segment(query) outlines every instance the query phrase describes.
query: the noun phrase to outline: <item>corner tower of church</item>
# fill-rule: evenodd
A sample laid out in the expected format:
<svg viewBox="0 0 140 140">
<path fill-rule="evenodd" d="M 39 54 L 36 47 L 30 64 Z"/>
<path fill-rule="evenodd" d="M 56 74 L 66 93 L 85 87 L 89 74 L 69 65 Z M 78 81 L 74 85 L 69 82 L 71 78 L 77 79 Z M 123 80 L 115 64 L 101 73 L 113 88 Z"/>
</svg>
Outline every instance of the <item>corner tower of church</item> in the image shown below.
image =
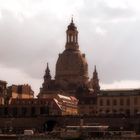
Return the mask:
<svg viewBox="0 0 140 140">
<path fill-rule="evenodd" d="M 87 84 L 88 82 L 88 65 L 85 56 L 85 54 L 82 54 L 79 49 L 78 40 L 78 32 L 77 28 L 74 23 L 72 18 L 70 25 L 68 25 L 66 33 L 66 42 L 65 49 L 61 55 L 60 53 L 56 64 L 56 68 L 55 81 L 57 85 L 58 85 L 64 89 L 74 89 L 80 84 Z"/>
</svg>

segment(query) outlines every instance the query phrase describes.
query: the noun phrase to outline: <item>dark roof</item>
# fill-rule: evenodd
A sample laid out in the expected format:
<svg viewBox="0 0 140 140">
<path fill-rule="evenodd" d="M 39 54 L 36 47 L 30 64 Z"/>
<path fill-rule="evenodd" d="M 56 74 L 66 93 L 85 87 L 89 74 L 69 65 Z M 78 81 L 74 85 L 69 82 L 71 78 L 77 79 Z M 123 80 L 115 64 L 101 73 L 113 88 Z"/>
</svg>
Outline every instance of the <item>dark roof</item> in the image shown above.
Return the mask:
<svg viewBox="0 0 140 140">
<path fill-rule="evenodd" d="M 7 82 L 2 80 L 0 80 L 0 83 L 4 83 L 7 84 Z"/>
<path fill-rule="evenodd" d="M 110 90 L 101 90 L 99 95 L 98 93 L 98 96 L 135 96 L 140 95 L 140 89 L 118 89 L 112 90 L 114 89 Z"/>
<path fill-rule="evenodd" d="M 20 99 L 16 98 L 11 100 L 11 105 L 21 104 L 20 105 L 28 104 L 32 103 L 30 104 L 46 104 L 48 102 L 53 101 L 53 99 L 46 99 L 42 98 L 42 99 L 35 98 L 27 99 L 28 98 L 24 99 Z"/>
</svg>

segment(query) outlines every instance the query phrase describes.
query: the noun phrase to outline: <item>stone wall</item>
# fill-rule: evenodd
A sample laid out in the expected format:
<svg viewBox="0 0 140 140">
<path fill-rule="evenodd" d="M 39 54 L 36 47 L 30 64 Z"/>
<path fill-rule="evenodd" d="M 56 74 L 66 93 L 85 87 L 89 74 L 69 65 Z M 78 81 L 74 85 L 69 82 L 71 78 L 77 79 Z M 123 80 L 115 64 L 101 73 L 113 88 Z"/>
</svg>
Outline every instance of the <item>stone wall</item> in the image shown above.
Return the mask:
<svg viewBox="0 0 140 140">
<path fill-rule="evenodd" d="M 81 118 L 82 120 L 83 118 L 84 125 L 96 125 L 94 124 L 103 125 L 109 125 L 113 131 L 113 129 L 117 130 L 119 129 L 130 130 L 134 130 L 138 132 L 139 132 L 140 128 L 140 119 L 139 117 L 135 118 L 112 118 L 94 117 L 90 117 L 70 116 L 50 116 L 41 116 L 43 117 L 18 118 L 0 118 L 0 129 L 7 129 L 12 127 L 13 128 L 17 130 L 20 129 L 20 130 L 29 129 L 43 130 L 43 127 L 45 123 L 51 120 L 52 121 L 56 121 L 57 126 L 59 127 L 63 127 L 67 125 L 80 125 Z"/>
</svg>

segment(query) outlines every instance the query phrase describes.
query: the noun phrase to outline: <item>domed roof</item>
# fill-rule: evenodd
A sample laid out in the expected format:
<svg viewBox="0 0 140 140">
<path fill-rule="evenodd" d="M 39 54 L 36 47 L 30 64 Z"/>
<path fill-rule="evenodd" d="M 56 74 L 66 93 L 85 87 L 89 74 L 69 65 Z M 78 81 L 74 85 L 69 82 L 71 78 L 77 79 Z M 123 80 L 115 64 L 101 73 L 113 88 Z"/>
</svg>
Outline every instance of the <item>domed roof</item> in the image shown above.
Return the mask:
<svg viewBox="0 0 140 140">
<path fill-rule="evenodd" d="M 88 82 L 88 66 L 87 62 L 85 58 L 85 54 L 82 54 L 79 49 L 78 40 L 78 32 L 76 27 L 74 23 L 72 18 L 71 22 L 68 27 L 66 37 L 66 43 L 64 52 L 61 54 L 59 54 L 59 57 L 56 64 L 56 71 L 55 80 L 58 85 L 64 86 L 66 87 L 70 85 L 75 85 L 72 87 L 78 86 L 78 84 L 84 84 Z"/>
<path fill-rule="evenodd" d="M 74 23 L 70 23 L 69 27 L 68 25 L 68 30 L 77 30 L 77 29 Z"/>
<path fill-rule="evenodd" d="M 73 21 L 73 17 L 71 21 L 71 22 L 68 26 L 68 30 L 77 30 L 77 28 L 74 23 Z"/>
<path fill-rule="evenodd" d="M 80 54 L 82 53 L 78 50 L 65 50 L 61 55 L 60 53 L 58 60 L 57 59 L 56 70 L 56 80 L 61 80 L 69 83 L 72 84 L 87 82 L 88 76 L 88 66 L 86 61 L 85 56 L 84 54 Z"/>
</svg>

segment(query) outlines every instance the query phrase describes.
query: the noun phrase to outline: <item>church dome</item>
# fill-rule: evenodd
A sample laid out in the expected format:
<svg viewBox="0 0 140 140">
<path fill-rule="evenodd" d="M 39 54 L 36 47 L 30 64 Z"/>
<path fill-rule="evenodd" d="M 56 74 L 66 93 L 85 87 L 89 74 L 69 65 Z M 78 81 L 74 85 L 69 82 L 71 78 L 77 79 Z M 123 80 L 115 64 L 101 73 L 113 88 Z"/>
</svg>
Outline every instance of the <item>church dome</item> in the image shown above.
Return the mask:
<svg viewBox="0 0 140 140">
<path fill-rule="evenodd" d="M 72 21 L 68 27 L 67 32 L 67 41 L 66 43 L 64 52 L 61 54 L 59 54 L 59 57 L 56 64 L 56 75 L 55 77 L 56 83 L 62 86 L 68 87 L 71 86 L 78 86 L 78 84 L 86 84 L 88 81 L 88 66 L 87 62 L 85 58 L 85 54 L 82 54 L 79 49 L 78 40 L 78 33 L 77 29 L 74 24 L 72 19 Z"/>
</svg>

